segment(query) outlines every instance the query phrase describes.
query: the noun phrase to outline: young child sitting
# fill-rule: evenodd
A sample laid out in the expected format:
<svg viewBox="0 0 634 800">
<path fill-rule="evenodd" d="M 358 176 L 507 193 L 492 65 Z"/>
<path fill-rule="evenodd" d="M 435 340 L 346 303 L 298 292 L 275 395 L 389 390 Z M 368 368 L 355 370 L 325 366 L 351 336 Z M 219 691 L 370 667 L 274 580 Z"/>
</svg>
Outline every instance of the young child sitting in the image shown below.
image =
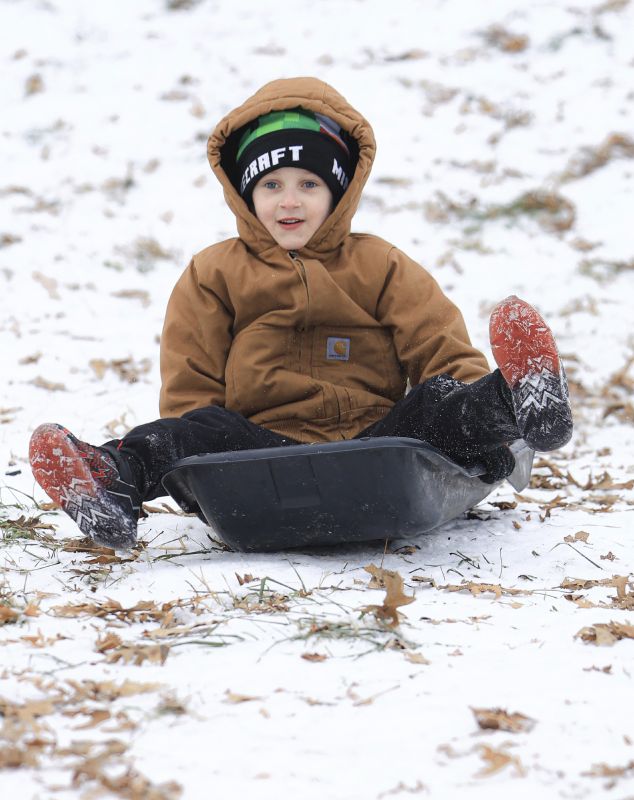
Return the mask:
<svg viewBox="0 0 634 800">
<path fill-rule="evenodd" d="M 212 246 L 195 255 L 174 288 L 167 310 L 161 341 L 161 419 L 134 428 L 121 439 L 94 446 L 80 441 L 59 424 L 43 424 L 34 431 L 29 448 L 34 478 L 93 541 L 115 548 L 133 545 L 142 502 L 165 494 L 160 481 L 179 459 L 197 454 L 376 436 L 404 436 L 424 440 L 465 466 L 481 461 L 488 471 L 483 479 L 492 483 L 509 475 L 515 463 L 507 444 L 519 438 L 541 451 L 556 449 L 571 439 L 572 421 L 565 378 L 551 331 L 533 307 L 513 296 L 498 305 L 491 316 L 490 339 L 498 369 L 491 373 L 484 355 L 471 345 L 461 314 L 423 268 L 383 239 L 349 230 L 375 155 L 375 142 L 370 124 L 331 87 L 312 77 L 272 81 L 221 121 L 209 139 L 208 158 L 236 218 L 239 236 Z"/>
</svg>

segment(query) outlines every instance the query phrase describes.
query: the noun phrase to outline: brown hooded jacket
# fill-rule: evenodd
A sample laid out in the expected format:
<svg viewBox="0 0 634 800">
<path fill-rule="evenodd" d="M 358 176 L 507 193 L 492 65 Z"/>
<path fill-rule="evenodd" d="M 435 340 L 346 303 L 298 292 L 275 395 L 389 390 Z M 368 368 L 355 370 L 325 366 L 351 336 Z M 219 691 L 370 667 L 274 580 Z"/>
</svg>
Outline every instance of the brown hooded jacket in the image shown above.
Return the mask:
<svg viewBox="0 0 634 800">
<path fill-rule="evenodd" d="M 374 159 L 375 141 L 370 124 L 332 87 L 314 78 L 281 79 L 266 85 L 219 123 L 208 141 L 209 163 L 223 187 L 226 201 L 236 217 L 239 236 L 210 247 L 195 255 L 174 289 L 168 305 L 161 342 L 161 416 L 173 417 L 207 405 L 222 405 L 265 427 L 305 443 L 351 438 L 388 413 L 393 404 L 404 395 L 408 378 L 411 386 L 443 372 L 468 383 L 490 372 L 485 357 L 471 345 L 461 314 L 424 269 L 386 241 L 371 235 L 350 233 L 350 225 Z M 282 249 L 246 205 L 231 182 L 237 131 L 259 115 L 300 106 L 332 118 L 356 140 L 359 152 L 354 175 L 340 202 L 304 248 L 291 254 Z"/>
</svg>

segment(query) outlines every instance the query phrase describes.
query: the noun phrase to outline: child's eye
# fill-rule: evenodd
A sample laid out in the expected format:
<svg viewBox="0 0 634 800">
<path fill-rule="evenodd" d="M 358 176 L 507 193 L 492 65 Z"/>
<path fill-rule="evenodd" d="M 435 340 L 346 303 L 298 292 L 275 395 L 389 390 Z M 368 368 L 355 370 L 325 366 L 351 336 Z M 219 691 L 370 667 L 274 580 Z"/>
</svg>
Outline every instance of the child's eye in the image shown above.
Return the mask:
<svg viewBox="0 0 634 800">
<path fill-rule="evenodd" d="M 304 187 L 309 189 L 314 188 L 318 186 L 317 182 L 312 180 L 308 180 L 304 182 Z"/>
<path fill-rule="evenodd" d="M 263 183 L 263 187 L 269 189 L 274 189 L 278 187 L 278 183 L 273 180 L 269 180 L 271 181 L 264 181 Z"/>
</svg>

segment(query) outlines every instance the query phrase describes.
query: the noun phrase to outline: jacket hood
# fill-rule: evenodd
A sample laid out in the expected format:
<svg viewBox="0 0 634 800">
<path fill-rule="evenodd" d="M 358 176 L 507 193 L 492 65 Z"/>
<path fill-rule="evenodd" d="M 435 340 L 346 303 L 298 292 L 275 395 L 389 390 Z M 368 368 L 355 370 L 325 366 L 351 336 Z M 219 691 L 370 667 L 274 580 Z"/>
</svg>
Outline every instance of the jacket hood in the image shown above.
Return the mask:
<svg viewBox="0 0 634 800">
<path fill-rule="evenodd" d="M 330 117 L 348 133 L 358 148 L 355 170 L 347 190 L 325 222 L 302 250 L 309 256 L 319 257 L 338 247 L 350 232 L 351 222 L 359 203 L 362 190 L 369 176 L 376 150 L 374 135 L 369 122 L 356 110 L 333 87 L 315 78 L 301 77 L 276 80 L 265 85 L 240 106 L 225 116 L 218 124 L 208 140 L 208 159 L 213 171 L 223 187 L 225 200 L 237 219 L 238 233 L 250 249 L 259 254 L 277 246 L 271 235 L 249 209 L 232 182 L 234 174 L 238 135 L 238 131 L 254 119 L 267 113 L 300 107 Z"/>
</svg>

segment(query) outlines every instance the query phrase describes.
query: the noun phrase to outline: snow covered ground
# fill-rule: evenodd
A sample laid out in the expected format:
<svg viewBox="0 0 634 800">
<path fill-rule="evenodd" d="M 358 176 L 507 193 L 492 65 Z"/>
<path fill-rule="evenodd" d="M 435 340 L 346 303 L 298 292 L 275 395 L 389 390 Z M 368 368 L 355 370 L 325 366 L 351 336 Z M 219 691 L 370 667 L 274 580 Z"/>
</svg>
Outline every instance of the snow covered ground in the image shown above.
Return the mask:
<svg viewBox="0 0 634 800">
<path fill-rule="evenodd" d="M 634 4 L 629 0 L 487 0 L 348 0 L 300 0 L 288 5 L 265 0 L 110 0 L 4 0 L 0 5 L 2 171 L 0 175 L 0 362 L 4 376 L 0 405 L 0 796 L 24 799 L 258 797 L 346 798 L 634 798 L 633 674 L 634 342 L 632 327 L 634 160 Z M 513 292 L 538 305 L 558 336 L 571 382 L 577 425 L 573 443 L 537 462 L 531 485 L 518 497 L 507 483 L 470 515 L 417 540 L 264 555 L 226 552 L 197 519 L 167 512 L 158 501 L 140 527 L 140 547 L 127 555 L 91 548 L 34 484 L 26 460 L 29 435 L 41 421 L 60 421 L 95 443 L 158 415 L 158 342 L 166 298 L 190 254 L 234 232 L 234 224 L 206 162 L 205 139 L 218 118 L 270 78 L 316 74 L 334 85 L 373 122 L 380 149 L 356 226 L 390 239 L 428 268 L 464 311 L 474 341 L 488 353 L 487 318 L 493 303 Z M 395 611 L 398 577 L 383 575 L 392 589 L 376 588 L 368 565 L 399 573 L 410 602 L 395 626 L 367 606 Z"/>
</svg>

